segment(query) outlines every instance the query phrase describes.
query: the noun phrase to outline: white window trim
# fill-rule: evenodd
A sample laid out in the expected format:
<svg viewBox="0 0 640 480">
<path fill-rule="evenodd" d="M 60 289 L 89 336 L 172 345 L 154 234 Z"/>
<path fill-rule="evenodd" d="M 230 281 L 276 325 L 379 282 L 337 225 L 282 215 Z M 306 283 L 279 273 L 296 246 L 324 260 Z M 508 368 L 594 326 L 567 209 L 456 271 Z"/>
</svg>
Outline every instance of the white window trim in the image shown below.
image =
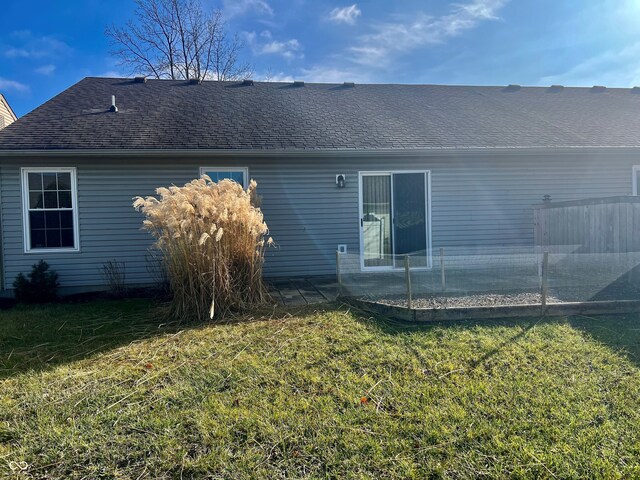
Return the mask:
<svg viewBox="0 0 640 480">
<path fill-rule="evenodd" d="M 638 178 L 638 173 L 640 170 L 640 165 L 634 165 L 632 168 L 632 195 L 636 196 L 639 194 L 638 187 L 637 176 Z"/>
<path fill-rule="evenodd" d="M 431 219 L 432 215 L 431 208 L 431 170 L 385 170 L 383 171 L 358 171 L 358 196 L 359 210 L 358 226 L 363 216 L 363 177 L 367 176 L 415 173 L 425 175 L 425 198 L 426 208 L 425 213 L 427 217 L 425 224 L 426 230 L 427 267 L 416 267 L 411 269 L 418 271 L 425 271 L 433 269 L 432 248 L 432 228 Z M 402 267 L 389 266 L 377 267 L 366 267 L 364 261 L 364 240 L 362 232 L 362 227 L 359 228 L 360 264 L 360 272 L 388 271 L 399 271 Z"/>
<path fill-rule="evenodd" d="M 29 254 L 57 253 L 80 252 L 79 222 L 78 213 L 77 190 L 77 180 L 76 167 L 21 167 L 21 183 L 23 210 L 23 225 L 24 247 L 24 253 Z M 29 202 L 28 173 L 70 173 L 71 179 L 71 194 L 74 229 L 74 248 L 40 248 L 34 249 L 30 248 L 31 243 L 30 234 L 29 211 Z"/>
<path fill-rule="evenodd" d="M 243 188 L 247 189 L 249 182 L 249 172 L 248 167 L 224 167 L 209 166 L 205 167 L 200 167 L 200 178 L 208 171 L 229 172 L 233 172 L 242 171 L 244 174 L 244 181 Z"/>
</svg>

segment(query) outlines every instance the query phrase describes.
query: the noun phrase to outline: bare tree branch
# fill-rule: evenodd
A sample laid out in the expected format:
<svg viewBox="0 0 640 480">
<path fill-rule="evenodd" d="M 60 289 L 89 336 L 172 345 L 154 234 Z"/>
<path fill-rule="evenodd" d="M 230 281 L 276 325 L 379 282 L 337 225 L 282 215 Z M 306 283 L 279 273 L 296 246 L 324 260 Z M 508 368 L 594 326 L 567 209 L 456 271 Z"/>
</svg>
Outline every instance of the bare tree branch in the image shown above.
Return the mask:
<svg viewBox="0 0 640 480">
<path fill-rule="evenodd" d="M 128 67 L 133 74 L 140 74 L 156 78 L 214 80 L 236 80 L 249 77 L 252 72 L 250 65 L 239 60 L 244 45 L 236 35 L 228 36 L 221 10 L 204 11 L 199 0 L 136 0 L 136 22 L 128 22 L 124 27 L 110 26 L 105 29 L 105 35 L 109 38 L 112 49 L 111 53 L 120 60 L 118 65 Z"/>
</svg>

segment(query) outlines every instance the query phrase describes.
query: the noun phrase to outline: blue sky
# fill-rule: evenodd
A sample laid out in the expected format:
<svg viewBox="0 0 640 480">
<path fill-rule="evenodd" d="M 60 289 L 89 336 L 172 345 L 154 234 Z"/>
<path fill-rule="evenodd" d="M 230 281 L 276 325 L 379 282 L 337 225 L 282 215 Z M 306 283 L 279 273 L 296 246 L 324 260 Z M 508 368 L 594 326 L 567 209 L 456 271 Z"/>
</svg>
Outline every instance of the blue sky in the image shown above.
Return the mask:
<svg viewBox="0 0 640 480">
<path fill-rule="evenodd" d="M 239 33 L 246 44 L 244 56 L 254 67 L 254 79 L 299 80 L 326 82 L 425 83 L 499 85 L 514 83 L 525 85 L 601 85 L 626 87 L 640 84 L 640 0 L 409 0 L 395 1 L 371 0 L 354 2 L 349 0 L 203 0 L 205 6 L 222 8 L 231 31 Z M 20 117 L 85 76 L 117 76 L 129 73 L 111 57 L 103 29 L 110 24 L 122 25 L 133 16 L 134 0 L 28 1 L 7 0 L 0 18 L 0 89 Z"/>
</svg>

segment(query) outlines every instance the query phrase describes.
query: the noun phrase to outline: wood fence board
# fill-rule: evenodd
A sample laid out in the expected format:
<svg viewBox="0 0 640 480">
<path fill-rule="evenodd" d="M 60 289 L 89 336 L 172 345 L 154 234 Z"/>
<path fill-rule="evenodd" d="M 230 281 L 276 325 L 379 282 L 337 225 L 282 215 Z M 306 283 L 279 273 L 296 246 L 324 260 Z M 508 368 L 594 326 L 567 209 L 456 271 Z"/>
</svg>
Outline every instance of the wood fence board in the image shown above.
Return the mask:
<svg viewBox="0 0 640 480">
<path fill-rule="evenodd" d="M 548 203 L 534 208 L 534 237 L 536 246 L 575 246 L 574 251 L 582 253 L 616 253 L 640 251 L 640 236 L 637 232 L 640 227 L 640 197 L 616 197 L 608 199 L 592 199 L 580 201 Z"/>
</svg>

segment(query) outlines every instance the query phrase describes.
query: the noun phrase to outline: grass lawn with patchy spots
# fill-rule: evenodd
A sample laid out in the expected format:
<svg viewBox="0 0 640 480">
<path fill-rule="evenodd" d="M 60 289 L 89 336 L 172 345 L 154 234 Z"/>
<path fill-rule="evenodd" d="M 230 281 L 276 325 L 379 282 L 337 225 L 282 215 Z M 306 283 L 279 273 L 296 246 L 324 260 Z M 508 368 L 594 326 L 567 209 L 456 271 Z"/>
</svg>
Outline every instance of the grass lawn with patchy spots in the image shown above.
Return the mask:
<svg viewBox="0 0 640 480">
<path fill-rule="evenodd" d="M 311 309 L 266 311 L 229 324 L 164 325 L 156 308 L 147 299 L 22 308 L 0 313 L 0 478 L 311 478 L 538 477 L 640 477 L 640 326 L 637 316 L 452 323 L 421 326 L 396 323 L 335 304 Z"/>
</svg>

